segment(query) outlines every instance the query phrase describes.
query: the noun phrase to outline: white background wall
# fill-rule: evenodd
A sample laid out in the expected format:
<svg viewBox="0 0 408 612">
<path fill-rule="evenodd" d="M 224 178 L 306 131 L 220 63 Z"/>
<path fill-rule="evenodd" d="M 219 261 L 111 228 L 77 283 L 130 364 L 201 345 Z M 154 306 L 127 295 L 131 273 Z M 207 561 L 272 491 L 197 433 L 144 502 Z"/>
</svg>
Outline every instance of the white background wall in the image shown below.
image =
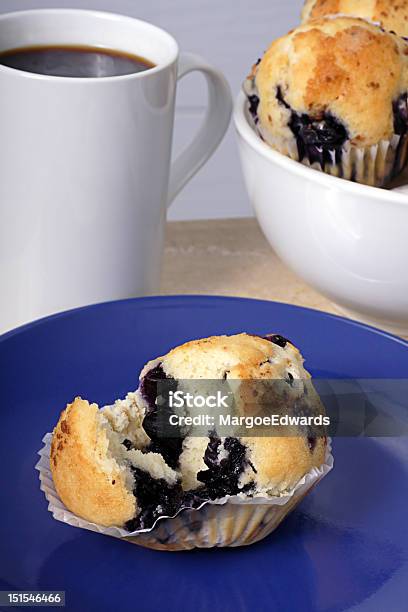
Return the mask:
<svg viewBox="0 0 408 612">
<path fill-rule="evenodd" d="M 200 54 L 224 72 L 235 96 L 239 90 L 242 81 L 252 65 L 274 38 L 286 32 L 298 23 L 303 0 L 0 0 L 0 12 L 33 8 L 60 7 L 90 8 L 119 12 L 150 21 L 168 30 L 178 40 L 181 50 L 187 50 Z M 171 220 L 208 218 L 239 217 L 253 215 L 242 181 L 232 125 L 226 138 L 212 159 L 185 189 L 174 203 L 169 215 Z M 179 88 L 176 125 L 175 151 L 187 142 L 198 126 L 201 111 L 205 102 L 205 88 L 199 76 L 192 75 L 185 78 Z"/>
</svg>

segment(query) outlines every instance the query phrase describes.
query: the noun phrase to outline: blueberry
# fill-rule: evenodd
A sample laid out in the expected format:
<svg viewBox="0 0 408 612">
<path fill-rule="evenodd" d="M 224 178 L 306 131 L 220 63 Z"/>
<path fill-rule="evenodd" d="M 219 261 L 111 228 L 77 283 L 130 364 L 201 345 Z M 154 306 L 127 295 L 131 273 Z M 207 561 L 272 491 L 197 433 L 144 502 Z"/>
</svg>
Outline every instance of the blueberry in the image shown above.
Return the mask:
<svg viewBox="0 0 408 612">
<path fill-rule="evenodd" d="M 124 439 L 122 443 L 126 448 L 128 451 L 133 449 L 134 447 L 133 443 L 128 439 Z"/>
<path fill-rule="evenodd" d="M 396 134 L 403 135 L 408 132 L 408 97 L 406 93 L 393 102 L 394 126 L 394 130 Z"/>
<path fill-rule="evenodd" d="M 308 436 L 307 439 L 309 449 L 312 454 L 316 446 L 316 437 Z"/>
<path fill-rule="evenodd" d="M 196 493 L 203 498 L 207 497 L 212 500 L 223 497 L 227 495 L 234 495 L 244 491 L 249 491 L 254 487 L 253 483 L 249 483 L 245 488 L 240 488 L 239 481 L 241 475 L 249 464 L 255 473 L 255 470 L 246 457 L 246 447 L 236 438 L 229 437 L 225 439 L 224 447 L 227 452 L 227 456 L 219 461 L 218 452 L 221 441 L 218 437 L 212 434 L 203 459 L 209 469 L 198 472 L 197 479 L 205 485 Z"/>
<path fill-rule="evenodd" d="M 138 529 L 151 528 L 156 520 L 161 516 L 174 516 L 182 506 L 183 500 L 183 491 L 180 484 L 170 485 L 163 479 L 155 479 L 148 473 L 138 468 L 131 467 L 135 482 L 134 489 L 134 495 L 136 496 L 140 510 L 139 514 L 133 519 L 127 522 L 125 526 L 128 531 L 133 531 Z"/>
<path fill-rule="evenodd" d="M 329 113 L 324 113 L 323 118 L 315 119 L 305 114 L 299 115 L 293 111 L 288 125 L 296 137 L 299 156 L 301 160 L 307 156 L 311 163 L 317 162 L 322 166 L 326 163 L 333 163 L 331 152 L 336 151 L 336 162 L 341 154 L 341 149 L 348 138 L 348 133 L 344 125 Z"/>
<path fill-rule="evenodd" d="M 248 96 L 249 106 L 249 111 L 252 117 L 256 120 L 259 103 L 260 101 L 258 96 L 254 94 L 255 95 L 252 95 Z"/>
<path fill-rule="evenodd" d="M 312 164 L 317 161 L 322 167 L 326 163 L 333 163 L 332 153 L 334 151 L 335 161 L 339 162 L 341 158 L 341 148 L 348 139 L 349 135 L 347 130 L 341 121 L 328 112 L 324 112 L 320 117 L 313 117 L 304 113 L 300 114 L 293 110 L 284 97 L 281 87 L 277 87 L 276 94 L 277 101 L 291 111 L 291 116 L 288 125 L 296 138 L 299 158 L 302 161 L 306 156 Z"/>
<path fill-rule="evenodd" d="M 168 390 L 177 390 L 177 381 L 172 377 L 165 374 L 161 363 L 145 374 L 141 382 L 140 390 L 143 397 L 148 404 L 149 408 L 143 422 L 143 428 L 152 441 L 147 451 L 161 454 L 170 467 L 177 468 L 182 450 L 182 439 L 180 430 L 173 427 L 171 432 L 171 436 L 166 437 L 164 434 L 169 427 L 170 417 L 173 413 L 168 405 L 161 406 L 159 411 L 156 401 L 158 394 L 158 385 L 160 381 L 168 380 Z"/>
<path fill-rule="evenodd" d="M 272 335 L 269 335 L 265 336 L 265 339 L 283 348 L 285 348 L 288 343 L 290 343 L 290 341 L 284 337 L 280 335 L 276 334 Z"/>
<path fill-rule="evenodd" d="M 168 378 L 163 368 L 161 363 L 148 372 L 143 378 L 141 382 L 140 390 L 143 397 L 149 405 L 149 407 L 153 409 L 155 405 L 157 394 L 158 381 L 167 379 Z"/>
<path fill-rule="evenodd" d="M 218 463 L 218 455 L 219 447 L 221 443 L 221 439 L 217 437 L 214 434 L 210 436 L 210 440 L 207 446 L 204 456 L 204 461 L 207 466 L 211 469 L 215 468 Z"/>
<path fill-rule="evenodd" d="M 282 90 L 280 86 L 278 86 L 277 89 L 276 93 L 276 97 L 279 102 L 280 103 L 288 109 L 291 110 L 291 108 L 284 98 Z"/>
</svg>

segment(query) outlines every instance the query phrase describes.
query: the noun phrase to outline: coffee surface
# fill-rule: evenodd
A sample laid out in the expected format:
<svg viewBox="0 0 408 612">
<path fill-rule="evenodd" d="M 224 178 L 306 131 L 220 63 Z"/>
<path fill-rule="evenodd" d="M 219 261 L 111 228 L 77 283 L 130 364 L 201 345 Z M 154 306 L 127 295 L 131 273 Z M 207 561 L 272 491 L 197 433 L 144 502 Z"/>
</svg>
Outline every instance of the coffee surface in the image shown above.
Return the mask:
<svg viewBox="0 0 408 612">
<path fill-rule="evenodd" d="M 131 74 L 147 70 L 154 67 L 153 63 L 146 59 L 138 56 L 115 50 L 96 47 L 76 46 L 39 46 L 14 49 L 0 53 L 0 65 L 6 66 L 23 71 L 45 75 L 65 77 L 98 78 Z"/>
</svg>

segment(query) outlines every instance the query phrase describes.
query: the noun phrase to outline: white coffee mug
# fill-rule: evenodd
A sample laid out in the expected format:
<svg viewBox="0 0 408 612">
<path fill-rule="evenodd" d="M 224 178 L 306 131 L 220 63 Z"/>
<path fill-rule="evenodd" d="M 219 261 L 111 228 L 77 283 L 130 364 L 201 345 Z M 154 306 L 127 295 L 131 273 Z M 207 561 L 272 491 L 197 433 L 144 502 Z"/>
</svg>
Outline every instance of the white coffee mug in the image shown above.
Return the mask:
<svg viewBox="0 0 408 612">
<path fill-rule="evenodd" d="M 189 54 L 179 55 L 177 43 L 168 33 L 148 23 L 117 14 L 80 10 L 46 9 L 11 13 L 0 16 L 0 51 L 40 45 L 76 45 L 99 46 L 142 56 L 154 63 L 154 68 L 128 75 L 99 78 L 79 78 L 46 76 L 0 66 L 0 302 L 0 332 L 45 315 L 81 305 L 158 292 L 166 209 L 180 190 L 214 152 L 227 129 L 231 112 L 230 88 L 223 76 L 199 57 Z M 172 135 L 177 80 L 193 70 L 201 71 L 206 78 L 209 92 L 207 113 L 203 124 L 194 140 L 171 166 Z"/>
</svg>

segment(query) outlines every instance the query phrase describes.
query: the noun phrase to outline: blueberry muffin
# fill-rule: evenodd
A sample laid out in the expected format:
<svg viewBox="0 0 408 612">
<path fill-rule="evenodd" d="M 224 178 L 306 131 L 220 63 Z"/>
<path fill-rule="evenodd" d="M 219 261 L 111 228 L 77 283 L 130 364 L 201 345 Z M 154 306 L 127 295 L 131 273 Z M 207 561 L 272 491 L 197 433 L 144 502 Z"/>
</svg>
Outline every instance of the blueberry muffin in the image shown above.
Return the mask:
<svg viewBox="0 0 408 612">
<path fill-rule="evenodd" d="M 302 22 L 306 22 L 312 19 L 320 18 L 330 15 L 339 14 L 365 18 L 381 25 L 383 29 L 394 32 L 400 36 L 408 37 L 408 0 L 306 0 L 302 13 Z"/>
<path fill-rule="evenodd" d="M 234 336 L 220 336 L 189 342 L 148 363 L 142 371 L 138 390 L 112 405 L 102 408 L 78 398 L 63 411 L 53 433 L 50 456 L 50 467 L 56 491 L 67 509 L 79 517 L 98 525 L 120 527 L 129 532 L 152 529 L 160 517 L 173 517 L 183 509 L 198 509 L 207 503 L 234 496 L 247 501 L 274 496 L 286 496 L 310 472 L 321 467 L 327 455 L 327 438 L 311 427 L 288 426 L 277 436 L 220 436 L 215 428 L 209 428 L 205 436 L 195 437 L 190 430 L 180 430 L 176 437 L 163 438 L 158 430 L 157 421 L 164 409 L 158 400 L 159 382 L 166 381 L 175 391 L 192 380 L 237 381 L 241 385 L 250 380 L 264 381 L 277 380 L 282 382 L 282 391 L 276 392 L 277 404 L 294 405 L 298 414 L 321 414 L 323 409 L 319 399 L 310 382 L 310 376 L 304 368 L 300 352 L 287 340 L 278 334 L 264 337 L 241 334 Z M 208 525 L 201 524 L 198 530 L 196 517 L 195 537 L 209 538 Z M 245 415 L 247 395 L 238 392 L 240 413 Z M 280 519 L 295 505 L 293 500 L 281 512 Z M 217 545 L 224 545 L 222 539 Z"/>
<path fill-rule="evenodd" d="M 262 58 L 254 67 L 244 86 L 248 99 L 248 111 L 259 134 L 270 146 L 296 160 L 333 175 L 371 185 L 382 186 L 399 173 L 407 162 L 408 109 L 407 104 L 408 78 L 408 42 L 362 19 L 347 17 L 328 17 L 312 21 L 293 30 L 273 43 Z"/>
</svg>

